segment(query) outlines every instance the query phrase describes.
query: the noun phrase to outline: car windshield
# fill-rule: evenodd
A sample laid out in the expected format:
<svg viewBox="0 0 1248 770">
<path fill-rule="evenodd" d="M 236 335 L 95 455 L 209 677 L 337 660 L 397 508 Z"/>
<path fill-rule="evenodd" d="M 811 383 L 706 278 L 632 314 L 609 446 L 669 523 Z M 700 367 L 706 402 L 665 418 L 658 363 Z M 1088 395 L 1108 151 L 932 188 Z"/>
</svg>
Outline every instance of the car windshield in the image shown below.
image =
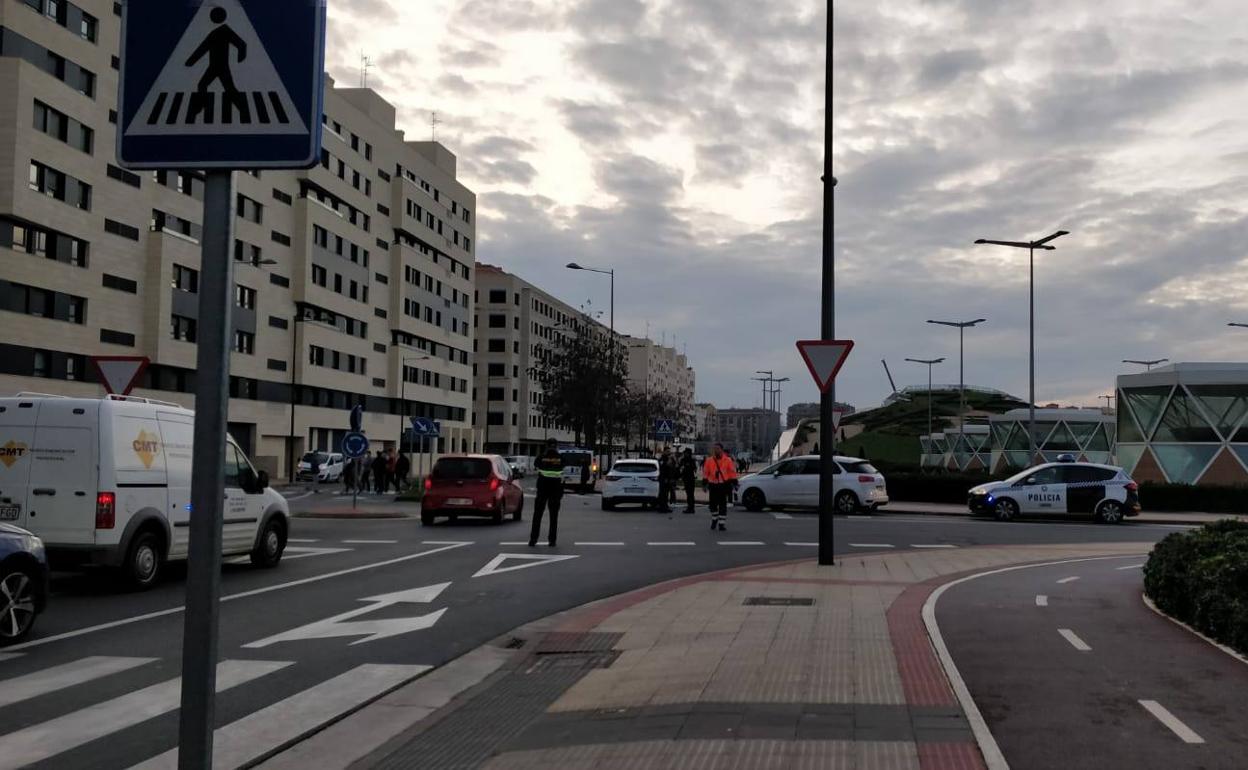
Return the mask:
<svg viewBox="0 0 1248 770">
<path fill-rule="evenodd" d="M 651 463 L 637 462 L 621 462 L 614 466 L 611 473 L 626 473 L 630 474 L 649 473 L 657 473 L 658 469 L 657 465 Z"/>
<path fill-rule="evenodd" d="M 878 474 L 878 470 L 868 461 L 841 461 L 840 463 L 845 470 L 850 473 Z"/>
<path fill-rule="evenodd" d="M 311 464 L 314 460 L 317 464 L 326 464 L 329 456 L 323 452 L 309 452 L 304 455 L 303 462 Z"/>
<path fill-rule="evenodd" d="M 480 458 L 442 458 L 435 464 L 432 474 L 432 479 L 439 480 L 457 481 L 466 480 L 485 480 L 491 477 L 492 465 L 488 459 Z"/>
</svg>

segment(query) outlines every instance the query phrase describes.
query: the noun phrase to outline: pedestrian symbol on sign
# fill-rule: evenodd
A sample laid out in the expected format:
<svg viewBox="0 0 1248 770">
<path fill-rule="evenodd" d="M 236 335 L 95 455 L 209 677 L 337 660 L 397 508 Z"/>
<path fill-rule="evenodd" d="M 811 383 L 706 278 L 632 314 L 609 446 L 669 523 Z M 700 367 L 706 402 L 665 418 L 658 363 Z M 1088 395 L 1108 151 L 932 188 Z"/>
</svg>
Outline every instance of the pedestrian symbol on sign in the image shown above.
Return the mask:
<svg viewBox="0 0 1248 770">
<path fill-rule="evenodd" d="M 154 82 L 126 130 L 129 135 L 283 135 L 307 133 L 307 128 L 294 105 L 289 93 L 245 11 L 236 0 L 219 0 L 202 5 L 183 34 L 177 47 Z"/>
</svg>

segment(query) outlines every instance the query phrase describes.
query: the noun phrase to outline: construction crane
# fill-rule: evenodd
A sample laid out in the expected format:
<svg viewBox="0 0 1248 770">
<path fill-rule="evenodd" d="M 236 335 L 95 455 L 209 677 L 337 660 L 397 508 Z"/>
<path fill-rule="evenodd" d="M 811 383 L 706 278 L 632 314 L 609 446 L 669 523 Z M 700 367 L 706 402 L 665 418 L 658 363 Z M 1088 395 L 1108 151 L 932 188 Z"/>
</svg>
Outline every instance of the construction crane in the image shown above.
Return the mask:
<svg viewBox="0 0 1248 770">
<path fill-rule="evenodd" d="M 882 359 L 881 362 L 885 370 L 887 376 L 890 383 L 891 391 L 893 394 L 897 393 L 897 389 L 894 382 L 887 364 L 886 360 Z"/>
</svg>

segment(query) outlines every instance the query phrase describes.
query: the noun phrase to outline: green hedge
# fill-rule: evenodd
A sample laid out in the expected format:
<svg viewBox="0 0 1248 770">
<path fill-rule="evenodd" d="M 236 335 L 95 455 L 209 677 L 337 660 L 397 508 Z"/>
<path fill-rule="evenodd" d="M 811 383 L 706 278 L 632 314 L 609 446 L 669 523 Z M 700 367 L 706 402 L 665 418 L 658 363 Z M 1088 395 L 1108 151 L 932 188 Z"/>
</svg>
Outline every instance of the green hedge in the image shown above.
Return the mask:
<svg viewBox="0 0 1248 770">
<path fill-rule="evenodd" d="M 1141 504 L 1145 511 L 1188 511 L 1218 513 L 1248 513 L 1248 486 L 1200 486 L 1176 484 L 1159 484 L 1151 482 L 1141 484 L 1140 495 Z"/>
<path fill-rule="evenodd" d="M 1155 547 L 1144 569 L 1145 592 L 1160 610 L 1241 653 L 1248 654 L 1248 522 L 1225 520 L 1189 532 L 1170 534 Z"/>
</svg>

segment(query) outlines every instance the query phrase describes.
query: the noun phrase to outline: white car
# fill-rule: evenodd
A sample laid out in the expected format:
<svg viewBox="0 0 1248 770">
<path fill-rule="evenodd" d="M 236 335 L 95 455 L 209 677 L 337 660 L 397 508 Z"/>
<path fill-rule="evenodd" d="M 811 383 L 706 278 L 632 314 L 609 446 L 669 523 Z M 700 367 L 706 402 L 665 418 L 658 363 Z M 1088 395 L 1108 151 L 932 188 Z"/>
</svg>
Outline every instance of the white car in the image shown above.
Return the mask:
<svg viewBox="0 0 1248 770">
<path fill-rule="evenodd" d="M 21 394 L 0 400 L 0 520 L 24 528 L 42 539 L 52 561 L 118 567 L 132 586 L 145 590 L 158 582 L 166 562 L 188 557 L 195 413 L 175 404 L 133 397 L 93 399 Z M 282 559 L 289 531 L 289 508 L 285 499 L 269 487 L 267 473 L 256 471 L 236 443 L 227 437 L 225 456 L 223 555 L 250 555 L 253 565 L 272 568 Z"/>
<path fill-rule="evenodd" d="M 758 472 L 744 476 L 739 483 L 741 504 L 749 511 L 759 511 L 769 507 L 818 508 L 821 458 L 815 454 L 782 460 Z M 885 479 L 869 462 L 860 458 L 835 456 L 833 467 L 835 479 L 834 509 L 837 513 L 850 514 L 863 509 L 877 509 L 889 503 Z"/>
<path fill-rule="evenodd" d="M 649 459 L 629 459 L 617 461 L 605 478 L 602 493 L 602 510 L 607 511 L 613 510 L 619 503 L 639 503 L 644 507 L 657 506 L 659 502 L 659 464 L 657 460 Z"/>
<path fill-rule="evenodd" d="M 318 466 L 318 481 L 322 483 L 332 483 L 341 480 L 345 469 L 345 459 L 341 453 L 309 452 L 303 456 L 297 467 L 297 480 L 313 481 L 312 462 L 316 458 Z"/>
<path fill-rule="evenodd" d="M 532 459 L 526 456 L 508 456 L 503 459 L 511 469 L 515 478 L 522 479 L 526 477 L 532 470 Z"/>
<path fill-rule="evenodd" d="M 1113 466 L 1082 463 L 1065 462 L 1043 464 L 1026 470 L 1006 480 L 977 486 L 969 491 L 968 507 L 974 514 L 990 514 L 1002 521 L 1009 521 L 1021 515 L 1091 515 L 1103 523 L 1118 524 L 1126 517 L 1137 516 L 1141 509 L 1138 494 L 1138 486 L 1123 469 Z"/>
</svg>

